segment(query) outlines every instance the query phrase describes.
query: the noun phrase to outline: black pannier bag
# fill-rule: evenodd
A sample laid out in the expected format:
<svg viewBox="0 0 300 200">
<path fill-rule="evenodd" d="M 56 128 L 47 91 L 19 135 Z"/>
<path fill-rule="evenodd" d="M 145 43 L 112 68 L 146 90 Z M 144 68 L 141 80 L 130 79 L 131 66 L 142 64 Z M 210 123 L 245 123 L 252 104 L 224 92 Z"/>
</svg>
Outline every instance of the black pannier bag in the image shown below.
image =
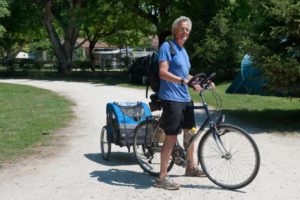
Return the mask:
<svg viewBox="0 0 300 200">
<path fill-rule="evenodd" d="M 123 146 L 129 146 L 133 144 L 133 139 L 135 127 L 142 121 L 152 117 L 151 112 L 147 104 L 140 102 L 111 102 L 107 104 L 106 108 L 107 120 L 107 126 L 108 136 L 111 142 L 122 147 Z"/>
</svg>

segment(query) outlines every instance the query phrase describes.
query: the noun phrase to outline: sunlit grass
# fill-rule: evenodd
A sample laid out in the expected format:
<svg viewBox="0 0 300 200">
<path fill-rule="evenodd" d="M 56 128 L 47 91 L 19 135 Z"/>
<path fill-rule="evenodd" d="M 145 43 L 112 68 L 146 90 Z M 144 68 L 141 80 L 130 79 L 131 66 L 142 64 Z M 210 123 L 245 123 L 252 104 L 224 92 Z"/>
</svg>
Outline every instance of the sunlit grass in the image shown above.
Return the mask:
<svg viewBox="0 0 300 200">
<path fill-rule="evenodd" d="M 6 84 L 0 83 L 0 164 L 8 160 L 13 160 L 29 153 L 33 150 L 32 146 L 39 145 L 46 145 L 53 132 L 64 126 L 72 119 L 73 115 L 71 108 L 72 103 L 67 100 L 63 97 L 57 95 L 52 92 L 45 90 L 32 87 L 12 84 Z"/>
<path fill-rule="evenodd" d="M 244 123 L 248 123 L 267 130 L 274 131 L 291 132 L 296 131 L 300 131 L 300 98 L 290 98 L 284 97 L 264 96 L 257 95 L 239 94 L 230 94 L 224 93 L 230 84 L 231 83 L 223 83 L 218 85 L 217 84 L 216 92 L 221 96 L 222 102 L 222 109 L 225 114 L 236 118 L 244 122 Z M 208 96 L 206 100 L 214 106 L 214 102 L 212 96 Z M 195 93 L 191 92 L 194 100 L 195 98 L 196 102 L 198 98 Z"/>
</svg>

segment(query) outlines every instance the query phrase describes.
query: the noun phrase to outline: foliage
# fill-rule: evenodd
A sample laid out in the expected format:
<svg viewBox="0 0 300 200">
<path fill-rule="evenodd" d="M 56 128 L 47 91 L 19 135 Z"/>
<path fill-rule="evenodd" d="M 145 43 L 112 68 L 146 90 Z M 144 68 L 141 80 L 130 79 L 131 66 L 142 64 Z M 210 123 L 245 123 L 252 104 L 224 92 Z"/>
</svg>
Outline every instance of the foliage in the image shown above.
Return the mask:
<svg viewBox="0 0 300 200">
<path fill-rule="evenodd" d="M 30 2 L 29 0 L 13 0 L 9 1 L 8 8 L 10 11 L 10 15 L 0 18 L 0 22 L 6 30 L 6 31 L 0 39 L 0 58 L 5 56 L 7 60 L 13 59 L 19 51 L 21 51 L 26 45 L 31 43 L 35 37 L 41 37 L 42 27 L 39 14 L 38 7 Z"/>
<path fill-rule="evenodd" d="M 246 48 L 253 56 L 258 66 L 263 70 L 267 83 L 267 90 L 271 93 L 282 93 L 283 95 L 294 96 L 300 96 L 300 14 L 300 1 L 288 0 L 283 1 L 277 0 L 266 0 L 257 6 L 256 10 L 260 10 L 262 14 L 252 11 L 254 20 L 258 21 L 258 23 L 252 25 L 249 29 L 249 39 L 244 42 Z"/>
<path fill-rule="evenodd" d="M 191 17 L 193 22 L 193 28 L 189 39 L 186 46 L 191 56 L 191 62 L 193 67 L 194 73 L 203 72 L 209 73 L 213 72 L 217 72 L 218 78 L 227 79 L 234 77 L 236 73 L 241 58 L 239 49 L 240 35 L 238 31 L 240 28 L 236 22 L 234 14 L 236 14 L 237 7 L 235 1 L 217 1 L 219 0 L 209 1 L 204 0 L 202 1 L 192 1 L 193 6 L 187 9 L 188 13 L 191 13 Z"/>
<path fill-rule="evenodd" d="M 23 48 L 48 49 L 42 42 L 47 38 L 51 41 L 52 51 L 61 65 L 65 66 L 59 70 L 68 73 L 71 69 L 75 42 L 79 34 L 90 41 L 90 52 L 98 40 L 102 40 L 120 47 L 133 47 L 137 45 L 147 45 L 141 38 L 149 35 L 158 34 L 160 45 L 171 33 L 171 25 L 174 19 L 181 15 L 186 15 L 192 19 L 193 27 L 188 41 L 185 46 L 189 54 L 195 73 L 202 71 L 209 73 L 213 71 L 217 72 L 219 78 L 232 79 L 240 67 L 241 58 L 246 53 L 250 53 L 259 67 L 264 71 L 268 86 L 268 90 L 273 93 L 279 90 L 283 94 L 299 96 L 299 83 L 300 71 L 299 67 L 300 53 L 300 2 L 296 0 L 232 0 L 228 1 L 218 0 L 172 0 L 168 1 L 150 0 L 93 0 L 89 1 L 83 0 L 69 1 L 61 0 L 39 1 L 23 0 L 10 0 L 8 5 L 11 15 L 0 18 L 0 23 L 7 31 L 0 40 L 0 54 L 13 58 L 16 52 Z M 43 19 L 46 29 L 42 30 L 41 19 Z M 0 5 L 0 9 L 7 6 Z M 47 30 L 47 36 L 43 33 Z"/>
<path fill-rule="evenodd" d="M 6 16 L 9 16 L 10 14 L 9 10 L 7 9 L 8 5 L 6 1 L 7 0 L 0 0 L 0 18 L 2 18 Z M 6 30 L 4 26 L 3 28 L 3 26 L 0 22 L 0 38 L 1 38 L 3 34 Z"/>
<path fill-rule="evenodd" d="M 239 64 L 239 62 L 236 58 L 239 52 L 238 43 L 239 40 L 237 39 L 235 34 L 232 32 L 233 28 L 228 20 L 224 14 L 220 13 L 215 16 L 212 20 L 209 25 L 206 29 L 206 33 L 204 39 L 198 43 L 195 43 L 193 47 L 195 49 L 192 55 L 192 62 L 193 66 L 195 66 L 197 71 L 202 72 L 209 73 L 213 72 L 213 71 L 217 73 L 219 78 L 226 78 L 233 77 L 236 73 L 236 69 Z"/>
<path fill-rule="evenodd" d="M 261 68 L 264 72 L 264 76 L 268 83 L 267 90 L 272 94 L 278 94 L 294 96 L 299 96 L 300 68 L 299 59 L 300 61 L 300 19 L 299 15 L 300 11 L 300 5 L 299 1 L 291 0 L 262 0 L 235 0 L 233 1 L 224 2 L 210 1 L 212 2 L 201 1 L 197 3 L 192 1 L 193 5 L 189 10 L 197 9 L 201 12 L 204 5 L 210 9 L 207 15 L 203 14 L 200 18 L 196 14 L 192 15 L 193 20 L 197 25 L 192 31 L 187 47 L 191 54 L 191 60 L 193 65 L 197 72 L 201 71 L 208 72 L 214 71 L 218 72 L 218 77 L 232 78 L 239 68 L 239 64 L 243 54 L 248 53 L 252 54 L 257 66 Z M 221 6 L 220 8 L 218 2 Z"/>
<path fill-rule="evenodd" d="M 183 14 L 184 7 L 187 5 L 187 1 L 179 0 L 162 1 L 156 0 L 116 0 L 114 1 L 122 3 L 125 9 L 146 20 L 154 26 L 155 32 L 159 39 L 159 45 L 161 45 L 165 40 L 167 36 L 171 35 L 171 25 L 174 19 Z"/>
<path fill-rule="evenodd" d="M 86 16 L 82 18 L 83 29 L 82 27 L 81 35 L 89 41 L 89 54 L 91 61 L 92 67 L 92 71 L 95 71 L 94 62 L 94 57 L 92 52 L 96 44 L 99 40 L 107 42 L 112 45 L 117 45 L 119 48 L 137 45 L 143 32 L 145 33 L 149 33 L 149 24 L 139 17 L 130 12 L 127 12 L 120 3 L 116 3 L 106 0 L 93 0 L 88 2 L 84 9 L 82 9 L 82 16 Z"/>
<path fill-rule="evenodd" d="M 143 37 L 147 37 L 146 36 L 143 32 L 136 30 L 125 30 L 123 31 L 119 31 L 116 33 L 112 35 L 105 38 L 104 41 L 107 41 L 108 43 L 116 45 L 122 47 L 130 46 L 131 47 L 135 47 L 139 46 L 140 42 L 141 42 Z"/>
<path fill-rule="evenodd" d="M 79 69 L 78 68 L 83 72 L 84 72 L 89 69 L 90 63 L 90 61 L 88 60 L 76 60 L 73 62 L 73 66 L 75 69 Z"/>
<path fill-rule="evenodd" d="M 80 36 L 86 39 L 89 43 L 89 52 L 92 63 L 93 63 L 92 51 L 98 41 L 102 38 L 110 35 L 120 30 L 118 23 L 119 23 L 120 16 L 118 15 L 120 9 L 106 0 L 92 0 L 88 1 L 85 7 L 81 9 L 80 14 L 81 16 L 85 16 L 80 19 L 82 26 Z"/>
<path fill-rule="evenodd" d="M 41 59 L 43 52 L 46 52 L 46 56 L 48 56 L 44 59 L 49 60 L 54 60 L 55 58 L 55 56 L 50 42 L 46 34 L 42 34 L 44 35 L 40 38 L 34 38 L 31 43 L 27 45 L 29 49 L 29 52 L 34 52 L 34 53 L 37 57 L 35 58 L 40 59 Z"/>
</svg>

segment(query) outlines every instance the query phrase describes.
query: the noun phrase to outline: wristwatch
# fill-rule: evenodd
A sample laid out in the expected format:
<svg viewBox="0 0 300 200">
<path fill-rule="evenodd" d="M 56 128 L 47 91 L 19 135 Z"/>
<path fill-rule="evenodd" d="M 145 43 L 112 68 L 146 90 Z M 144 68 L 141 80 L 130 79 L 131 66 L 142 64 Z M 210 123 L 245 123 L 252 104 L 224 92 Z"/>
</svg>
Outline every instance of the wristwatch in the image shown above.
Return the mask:
<svg viewBox="0 0 300 200">
<path fill-rule="evenodd" d="M 182 77 L 180 81 L 182 86 L 184 85 L 184 79 Z"/>
</svg>

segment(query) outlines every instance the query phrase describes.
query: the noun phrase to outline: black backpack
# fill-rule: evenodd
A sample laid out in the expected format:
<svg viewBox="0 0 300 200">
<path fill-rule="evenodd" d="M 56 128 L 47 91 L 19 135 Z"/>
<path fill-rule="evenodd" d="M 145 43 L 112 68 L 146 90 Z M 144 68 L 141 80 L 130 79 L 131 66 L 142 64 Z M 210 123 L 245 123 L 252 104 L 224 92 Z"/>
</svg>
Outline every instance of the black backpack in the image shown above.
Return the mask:
<svg viewBox="0 0 300 200">
<path fill-rule="evenodd" d="M 149 86 L 150 86 L 153 92 L 158 93 L 160 86 L 159 69 L 158 53 L 156 52 L 154 52 L 151 57 L 150 62 L 150 67 L 147 74 L 147 79 L 146 94 L 146 98 L 148 98 L 148 92 Z M 173 43 L 171 41 L 167 41 L 170 47 L 170 51 L 172 58 L 176 53 L 175 48 Z"/>
</svg>

